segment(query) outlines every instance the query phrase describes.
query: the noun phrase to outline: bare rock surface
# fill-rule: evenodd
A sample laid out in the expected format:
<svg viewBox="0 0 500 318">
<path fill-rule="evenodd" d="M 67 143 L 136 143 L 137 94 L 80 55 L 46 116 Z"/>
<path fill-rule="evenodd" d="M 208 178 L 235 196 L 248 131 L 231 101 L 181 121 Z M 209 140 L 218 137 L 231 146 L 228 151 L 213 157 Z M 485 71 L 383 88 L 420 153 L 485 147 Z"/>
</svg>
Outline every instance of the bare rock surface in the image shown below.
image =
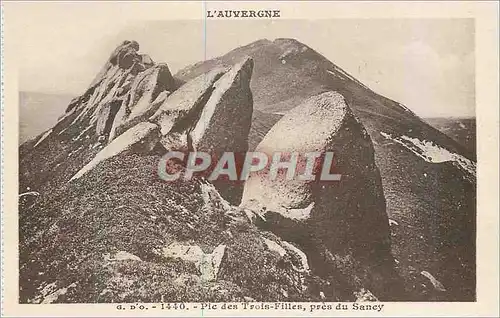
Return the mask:
<svg viewBox="0 0 500 318">
<path fill-rule="evenodd" d="M 158 141 L 159 139 L 159 128 L 157 125 L 147 122 L 143 122 L 138 124 L 121 135 L 105 147 L 86 165 L 70 179 L 73 180 L 80 178 L 86 173 L 91 170 L 103 161 L 110 158 L 123 153 L 146 153 L 152 150 Z"/>
<path fill-rule="evenodd" d="M 113 139 L 118 135 L 138 122 L 147 120 L 158 108 L 166 98 L 170 92 L 175 89 L 175 84 L 167 64 L 158 64 L 153 66 L 136 76 L 130 86 L 130 91 L 122 103 L 120 108 L 114 120 L 110 133 L 109 141 Z"/>
<path fill-rule="evenodd" d="M 226 69 L 216 69 L 199 76 L 183 85 L 163 102 L 158 109 L 149 120 L 158 124 L 161 128 L 161 132 L 163 136 L 167 135 L 172 129 L 176 132 L 184 130 L 197 119 L 201 110 L 212 93 L 214 83 L 225 73 Z M 183 125 L 183 119 L 185 123 Z M 177 125 L 178 127 L 173 127 Z"/>
<path fill-rule="evenodd" d="M 215 83 L 213 92 L 202 111 L 196 125 L 190 133 L 192 140 L 194 149 L 198 151 L 225 151 L 246 152 L 248 149 L 248 136 L 250 128 L 253 107 L 252 94 L 249 86 L 253 67 L 253 61 L 250 57 L 234 66 Z"/>
<path fill-rule="evenodd" d="M 248 138 L 252 119 L 253 105 L 252 94 L 250 88 L 250 83 L 253 67 L 253 62 L 250 57 L 235 65 L 214 84 L 214 90 L 202 111 L 196 124 L 193 129 L 188 132 L 194 151 L 200 151 L 209 152 L 214 159 L 220 159 L 225 152 L 233 152 L 235 159 L 236 171 L 238 175 L 245 155 L 248 149 Z M 226 178 L 212 181 L 223 197 L 233 204 L 239 204 L 243 190 L 243 182 Z"/>
<path fill-rule="evenodd" d="M 154 113 L 160 102 L 152 103 L 159 96 L 166 97 L 164 91 L 172 92 L 177 86 L 166 64 L 155 64 L 149 56 L 138 53 L 140 45 L 135 41 L 124 41 L 111 55 L 100 72 L 95 78 L 88 89 L 80 96 L 72 100 L 65 113 L 54 128 L 54 132 L 61 136 L 70 136 L 80 131 L 85 131 L 86 136 L 96 139 L 103 135 L 111 140 L 121 133 Z"/>
</svg>

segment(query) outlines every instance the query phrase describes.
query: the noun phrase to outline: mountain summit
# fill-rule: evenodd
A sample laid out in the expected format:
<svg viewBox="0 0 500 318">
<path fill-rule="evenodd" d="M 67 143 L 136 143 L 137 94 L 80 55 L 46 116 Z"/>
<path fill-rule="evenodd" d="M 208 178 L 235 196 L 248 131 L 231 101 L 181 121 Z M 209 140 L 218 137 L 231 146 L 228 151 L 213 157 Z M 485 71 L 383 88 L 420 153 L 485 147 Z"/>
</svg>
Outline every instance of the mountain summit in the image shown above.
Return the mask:
<svg viewBox="0 0 500 318">
<path fill-rule="evenodd" d="M 380 96 L 309 47 L 291 38 L 256 41 L 212 60 L 200 62 L 172 75 L 167 64 L 154 62 L 135 41 L 123 41 L 111 55 L 83 95 L 73 99 L 53 128 L 20 146 L 20 301 L 24 303 L 79 302 L 338 301 L 403 300 L 475 300 L 475 163 L 472 155 L 450 138 L 436 130 L 399 103 Z M 317 152 L 321 156 L 333 151 L 336 170 L 342 177 L 339 181 L 303 180 L 270 180 L 265 173 L 255 174 L 245 181 L 211 180 L 205 176 L 166 182 L 160 178 L 162 156 L 170 152 L 206 152 L 217 158 L 233 152 L 239 172 L 243 154 L 251 149 L 263 153 Z M 185 174 L 188 163 L 181 159 L 172 168 Z"/>
</svg>

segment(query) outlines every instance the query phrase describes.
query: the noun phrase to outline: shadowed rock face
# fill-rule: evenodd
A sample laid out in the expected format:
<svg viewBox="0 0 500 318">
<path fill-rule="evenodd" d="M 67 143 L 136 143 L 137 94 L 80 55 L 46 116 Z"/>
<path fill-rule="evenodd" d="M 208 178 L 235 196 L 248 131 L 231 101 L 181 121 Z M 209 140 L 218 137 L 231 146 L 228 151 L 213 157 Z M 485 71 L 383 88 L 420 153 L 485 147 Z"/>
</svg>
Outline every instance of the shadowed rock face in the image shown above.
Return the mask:
<svg viewBox="0 0 500 318">
<path fill-rule="evenodd" d="M 160 126 L 162 135 L 166 136 L 170 133 L 177 133 L 186 131 L 193 125 L 199 117 L 199 114 L 209 98 L 213 90 L 213 84 L 228 70 L 224 69 L 215 69 L 199 76 L 183 85 L 161 104 L 158 110 L 151 116 L 150 121 L 156 123 Z M 163 145 L 169 149 L 168 143 Z"/>
<path fill-rule="evenodd" d="M 237 163 L 241 164 L 245 153 L 248 149 L 248 137 L 251 124 L 253 105 L 252 94 L 249 87 L 253 66 L 253 59 L 245 58 L 239 63 L 230 68 L 217 68 L 186 83 L 165 100 L 155 113 L 149 120 L 159 125 L 161 132 L 161 144 L 166 150 L 202 151 L 211 154 L 214 165 L 224 152 L 231 152 L 235 153 Z M 239 204 L 244 185 L 239 181 L 215 180 L 214 184 L 224 198 L 233 204 Z"/>
<path fill-rule="evenodd" d="M 202 111 L 196 125 L 190 132 L 193 144 L 193 148 L 197 151 L 225 151 L 246 152 L 248 149 L 248 137 L 251 121 L 253 104 L 252 97 L 252 93 L 249 86 L 253 68 L 253 60 L 248 58 L 235 66 L 215 83 L 213 92 Z"/>
<path fill-rule="evenodd" d="M 389 272 L 393 271 L 390 250 L 390 234 L 380 173 L 375 164 L 373 145 L 368 134 L 352 113 L 342 96 L 334 92 L 327 92 L 310 98 L 283 117 L 269 132 L 255 150 L 266 153 L 270 156 L 275 152 L 304 154 L 310 152 L 333 152 L 335 160 L 332 171 L 341 175 L 340 181 L 322 181 L 317 178 L 311 181 L 289 180 L 285 179 L 286 172 L 272 180 L 269 170 L 252 174 L 246 183 L 242 201 L 242 207 L 264 212 L 264 217 L 270 224 L 269 228 L 280 236 L 303 245 L 309 253 L 320 249 L 322 245 L 335 257 L 348 255 L 360 263 L 361 268 L 371 268 L 378 263 L 384 263 Z M 318 175 L 322 167 L 320 163 L 315 169 Z M 306 165 L 299 156 L 299 167 Z M 316 263 L 313 267 L 322 267 L 325 265 Z M 385 284 L 392 279 L 385 276 Z M 383 297 L 378 288 L 374 287 L 378 294 Z M 354 275 L 360 275 L 353 269 Z M 310 245 L 317 246 L 311 250 Z M 362 279 L 365 285 L 368 281 Z"/>
<path fill-rule="evenodd" d="M 234 152 L 237 171 L 241 169 L 241 165 L 248 148 L 248 137 L 252 119 L 253 105 L 252 94 L 249 86 L 253 67 L 253 60 L 248 58 L 235 66 L 215 83 L 213 92 L 199 116 L 199 120 L 189 134 L 193 150 L 211 153 L 213 158 L 220 158 L 224 152 Z M 243 183 L 238 181 L 220 180 L 214 180 L 214 184 L 224 198 L 234 205 L 240 202 L 243 189 Z"/>
</svg>

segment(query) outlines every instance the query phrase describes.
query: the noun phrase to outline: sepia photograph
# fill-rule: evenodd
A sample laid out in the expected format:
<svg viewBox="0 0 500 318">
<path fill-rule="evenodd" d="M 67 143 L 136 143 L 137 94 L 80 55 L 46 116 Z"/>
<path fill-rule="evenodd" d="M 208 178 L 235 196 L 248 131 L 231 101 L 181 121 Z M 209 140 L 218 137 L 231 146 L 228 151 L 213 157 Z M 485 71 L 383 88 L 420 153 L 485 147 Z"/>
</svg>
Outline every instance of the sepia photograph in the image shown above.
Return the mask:
<svg viewBox="0 0 500 318">
<path fill-rule="evenodd" d="M 199 310 L 226 309 L 220 304 L 235 303 L 233 309 L 282 311 L 291 314 L 337 314 L 346 309 L 357 314 L 382 312 L 389 302 L 472 303 L 478 302 L 478 212 L 477 80 L 477 26 L 474 17 L 431 18 L 292 18 L 283 7 L 264 2 L 231 11 L 218 2 L 205 2 L 196 19 L 127 19 L 89 22 L 89 12 L 65 2 L 38 4 L 26 2 L 8 6 L 23 13 L 23 20 L 5 20 L 17 30 L 10 45 L 17 48 L 17 151 L 17 162 L 17 303 L 22 304 L 110 304 L 123 311 L 150 304 L 149 310 Z"/>
</svg>

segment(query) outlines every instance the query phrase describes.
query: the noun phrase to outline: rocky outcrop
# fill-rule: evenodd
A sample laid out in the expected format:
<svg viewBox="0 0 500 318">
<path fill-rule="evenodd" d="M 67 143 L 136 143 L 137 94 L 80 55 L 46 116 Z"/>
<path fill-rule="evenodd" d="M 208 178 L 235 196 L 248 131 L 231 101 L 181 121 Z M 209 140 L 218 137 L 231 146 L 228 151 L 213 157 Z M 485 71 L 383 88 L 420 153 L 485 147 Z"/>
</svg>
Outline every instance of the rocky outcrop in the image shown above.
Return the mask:
<svg viewBox="0 0 500 318">
<path fill-rule="evenodd" d="M 248 58 L 235 66 L 215 83 L 215 88 L 210 98 L 203 109 L 196 125 L 189 133 L 193 149 L 199 151 L 210 152 L 213 158 L 220 159 L 224 152 L 234 152 L 237 173 L 240 169 L 248 148 L 248 137 L 252 119 L 253 105 L 252 94 L 249 86 L 253 67 L 253 60 Z M 243 182 L 226 179 L 220 180 L 213 180 L 214 184 L 224 198 L 233 204 L 239 204 L 243 190 Z"/>
<path fill-rule="evenodd" d="M 157 125 L 147 122 L 143 122 L 138 124 L 121 135 L 105 147 L 86 165 L 71 178 L 72 181 L 79 178 L 105 160 L 123 153 L 146 153 L 152 150 L 159 140 L 159 128 Z"/>
<path fill-rule="evenodd" d="M 253 67 L 253 59 L 247 58 L 229 69 L 225 68 L 216 69 L 201 75 L 185 84 L 168 97 L 149 120 L 161 126 L 161 143 L 166 150 L 200 151 L 211 153 L 213 164 L 225 152 L 233 152 L 236 157 L 236 162 L 241 165 L 244 154 L 248 149 L 248 136 L 250 128 L 253 108 L 252 94 L 249 86 Z M 212 181 L 223 197 L 233 204 L 239 204 L 244 186 L 240 181 L 218 180 Z"/>
<path fill-rule="evenodd" d="M 364 265 L 369 267 L 376 263 L 391 264 L 389 227 L 380 175 L 374 161 L 374 152 L 371 140 L 364 128 L 356 119 L 340 94 L 333 92 L 327 92 L 310 98 L 287 114 L 274 126 L 257 147 L 256 151 L 265 152 L 271 157 L 275 152 L 304 154 L 310 152 L 317 152 L 324 156 L 326 152 L 333 152 L 335 160 L 331 171 L 341 175 L 340 181 L 323 181 L 316 177 L 312 180 L 287 180 L 282 174 L 273 180 L 268 171 L 251 174 L 245 185 L 241 206 L 256 211 L 264 211 L 264 217 L 271 224 L 270 228 L 284 239 L 294 241 L 305 246 L 312 245 L 323 246 L 334 255 L 350 255 L 356 259 L 363 259 Z M 299 156 L 298 169 L 304 169 L 306 162 Z M 319 175 L 319 164 L 314 167 L 315 175 Z M 310 252 L 317 247 L 304 249 Z"/>
<path fill-rule="evenodd" d="M 215 83 L 213 92 L 199 116 L 199 120 L 190 133 L 194 149 L 198 151 L 225 151 L 246 152 L 248 149 L 248 136 L 251 122 L 253 106 L 252 94 L 249 87 L 253 66 L 253 59 L 247 58 L 235 66 Z"/>
<path fill-rule="evenodd" d="M 166 64 L 158 64 L 151 66 L 134 77 L 128 76 L 124 78 L 116 74 L 121 74 L 119 70 L 102 78 L 107 87 L 114 83 L 110 91 L 100 100 L 100 93 L 93 93 L 86 105 L 74 121 L 79 121 L 89 113 L 89 123 L 96 123 L 82 130 L 76 139 L 82 139 L 94 126 L 99 144 L 107 139 L 108 145 L 97 154 L 94 159 L 73 176 L 72 180 L 78 178 L 104 160 L 124 152 L 136 152 L 137 144 L 145 143 L 141 150 L 151 151 L 156 146 L 155 142 L 159 142 L 164 150 L 203 151 L 212 155 L 214 166 L 218 159 L 225 151 L 235 153 L 236 161 L 241 167 L 245 153 L 248 149 L 248 136 L 251 124 L 252 112 L 252 94 L 249 87 L 253 66 L 253 59 L 246 58 L 234 66 L 217 68 L 199 76 L 172 92 L 175 83 Z M 239 204 L 243 190 L 241 181 L 213 180 L 214 184 L 224 198 L 233 204 Z M 132 41 L 117 49 L 108 62 L 112 68 L 130 64 L 127 59 L 137 47 Z"/>
<path fill-rule="evenodd" d="M 167 64 L 158 64 L 139 74 L 130 85 L 129 92 L 124 100 L 121 104 L 120 108 L 114 119 L 110 133 L 109 140 L 113 139 L 127 129 L 138 123 L 145 120 L 155 113 L 165 100 L 175 86 L 175 84 Z"/>
<path fill-rule="evenodd" d="M 71 136 L 85 130 L 87 135 L 94 140 L 103 135 L 110 140 L 144 119 L 152 115 L 163 99 L 176 88 L 175 82 L 166 64 L 155 64 L 149 56 L 139 53 L 139 44 L 134 41 L 125 41 L 117 47 L 84 94 L 72 101 L 68 107 L 65 114 L 58 122 L 53 131 L 62 136 Z"/>
<path fill-rule="evenodd" d="M 168 98 L 163 103 L 149 120 L 156 123 L 161 127 L 161 132 L 162 136 L 167 136 L 171 133 L 178 133 L 188 131 L 196 122 L 199 117 L 199 114 L 205 105 L 213 90 L 213 85 L 227 70 L 222 68 L 213 70 L 194 79 L 184 84 Z M 164 146 L 168 149 L 170 146 L 168 142 L 164 142 Z"/>
<path fill-rule="evenodd" d="M 189 245 L 183 245 L 176 243 L 172 243 L 172 244 L 162 249 L 158 254 L 166 259 L 171 258 L 178 258 L 188 262 L 192 262 L 200 272 L 202 281 L 208 282 L 217 280 L 218 275 L 225 253 L 226 246 L 222 244 L 215 248 L 212 253 L 204 253 L 202 249 L 197 245 L 193 246 Z"/>
</svg>

